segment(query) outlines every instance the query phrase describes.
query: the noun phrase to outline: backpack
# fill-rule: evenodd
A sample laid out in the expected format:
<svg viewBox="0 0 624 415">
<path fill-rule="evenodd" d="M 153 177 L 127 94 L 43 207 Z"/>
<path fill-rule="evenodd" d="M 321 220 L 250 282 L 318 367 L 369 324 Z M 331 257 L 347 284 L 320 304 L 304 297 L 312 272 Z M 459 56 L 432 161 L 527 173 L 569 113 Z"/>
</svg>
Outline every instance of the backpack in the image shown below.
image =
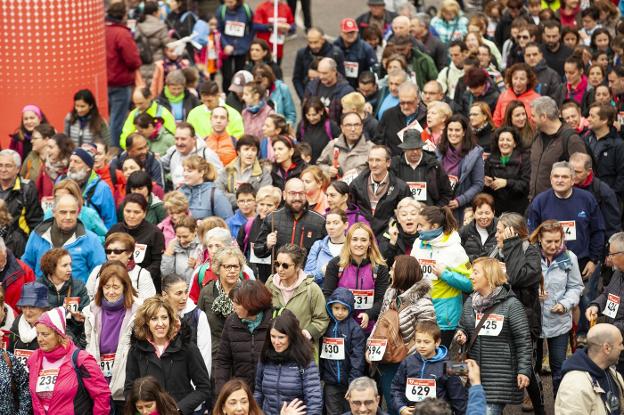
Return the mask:
<svg viewBox="0 0 624 415">
<path fill-rule="evenodd" d="M 138 35 L 135 40 L 137 47 L 139 51 L 140 58 L 143 65 L 148 65 L 153 63 L 154 61 L 153 53 L 150 46 L 148 38 L 144 35 L 137 24 L 137 33 Z"/>
<path fill-rule="evenodd" d="M 390 307 L 380 315 L 370 335 L 368 340 L 387 340 L 386 349 L 381 361 L 383 363 L 399 363 L 403 361 L 408 354 L 410 347 L 404 343 L 400 330 L 399 317 L 399 312 L 394 304 L 391 303 Z M 366 354 L 368 358 L 369 351 L 367 349 Z"/>
<path fill-rule="evenodd" d="M 83 381 L 83 377 L 80 369 L 78 366 L 78 358 L 80 349 L 76 349 L 72 354 L 71 361 L 72 366 L 75 372 L 78 384 L 77 395 L 84 394 L 90 403 L 90 408 L 91 410 L 87 413 L 92 414 L 93 412 L 93 401 L 90 395 L 84 385 Z M 109 404 L 110 410 L 109 415 L 115 415 L 115 407 L 113 399 L 112 400 L 112 394 L 110 395 Z"/>
</svg>

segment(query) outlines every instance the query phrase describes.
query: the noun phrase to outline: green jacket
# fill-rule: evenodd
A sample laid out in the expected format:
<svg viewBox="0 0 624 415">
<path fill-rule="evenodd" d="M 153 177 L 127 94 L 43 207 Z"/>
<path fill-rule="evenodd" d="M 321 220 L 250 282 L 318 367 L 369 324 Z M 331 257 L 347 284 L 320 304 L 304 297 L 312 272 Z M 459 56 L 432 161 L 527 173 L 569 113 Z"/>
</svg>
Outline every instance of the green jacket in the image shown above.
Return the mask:
<svg viewBox="0 0 624 415">
<path fill-rule="evenodd" d="M 168 109 L 154 100 L 146 112 L 153 117 L 158 117 L 162 118 L 164 122 L 164 126 L 170 133 L 175 134 L 176 126 L 175 118 Z M 134 123 L 135 117 L 141 112 L 135 107 L 129 114 L 123 126 L 120 138 L 120 145 L 125 151 L 126 147 L 126 140 L 128 136 L 136 131 Z"/>
<path fill-rule="evenodd" d="M 436 80 L 438 75 L 438 71 L 432 58 L 428 55 L 413 47 L 411 55 L 411 60 L 409 64 L 416 76 L 416 79 L 420 90 L 422 91 L 426 83 L 432 80 Z"/>
<path fill-rule="evenodd" d="M 164 156 L 169 148 L 175 145 L 175 139 L 172 133 L 162 126 L 157 136 L 154 140 L 148 139 L 149 150 L 160 157 Z"/>
<path fill-rule="evenodd" d="M 211 117 L 211 111 L 203 104 L 190 111 L 187 117 L 187 122 L 191 124 L 194 127 L 197 137 L 203 139 L 211 134 L 212 134 Z M 239 138 L 244 134 L 244 128 L 242 116 L 236 109 L 224 103 L 219 103 L 228 110 L 229 121 L 226 130 L 229 135 L 234 137 Z"/>
</svg>

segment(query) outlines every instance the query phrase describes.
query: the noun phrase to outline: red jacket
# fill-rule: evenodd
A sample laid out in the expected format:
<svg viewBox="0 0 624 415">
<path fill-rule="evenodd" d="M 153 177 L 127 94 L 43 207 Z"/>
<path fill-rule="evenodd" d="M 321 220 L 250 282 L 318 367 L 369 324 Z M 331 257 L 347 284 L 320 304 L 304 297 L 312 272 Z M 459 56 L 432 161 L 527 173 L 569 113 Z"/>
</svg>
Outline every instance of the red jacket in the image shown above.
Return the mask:
<svg viewBox="0 0 624 415">
<path fill-rule="evenodd" d="M 21 296 L 22 286 L 27 283 L 35 281 L 35 275 L 31 268 L 26 264 L 14 256 L 13 253 L 7 250 L 7 261 L 4 269 L 0 273 L 0 279 L 5 288 L 5 303 L 9 305 L 16 311 L 20 312 L 20 309 L 16 305 Z"/>
<path fill-rule="evenodd" d="M 115 87 L 122 87 L 134 85 L 135 79 L 135 71 L 141 66 L 141 62 L 138 50 L 133 38 L 131 31 L 123 24 L 109 20 L 107 19 L 105 29 L 107 63 L 107 74 L 108 86 Z"/>
<path fill-rule="evenodd" d="M 512 88 L 508 88 L 500 94 L 493 116 L 493 122 L 498 129 L 503 123 L 506 110 L 510 102 L 514 100 L 519 100 L 524 104 L 527 114 L 528 120 L 532 122 L 531 102 L 541 96 L 541 95 L 531 89 L 519 96 L 515 94 Z"/>
<path fill-rule="evenodd" d="M 272 0 L 268 0 L 259 4 L 256 9 L 254 15 L 254 23 L 258 23 L 264 25 L 270 25 L 272 28 L 265 31 L 257 30 L 256 34 L 257 38 L 265 40 L 269 46 L 269 50 L 273 51 L 273 44 L 269 41 L 272 36 L 272 30 L 274 11 L 274 4 Z M 291 27 L 294 23 L 294 18 L 289 7 L 285 2 L 279 1 L 278 4 L 278 23 L 288 23 Z M 277 44 L 277 57 L 282 59 L 283 53 L 283 44 Z M 284 32 L 284 36 L 288 35 Z"/>
</svg>

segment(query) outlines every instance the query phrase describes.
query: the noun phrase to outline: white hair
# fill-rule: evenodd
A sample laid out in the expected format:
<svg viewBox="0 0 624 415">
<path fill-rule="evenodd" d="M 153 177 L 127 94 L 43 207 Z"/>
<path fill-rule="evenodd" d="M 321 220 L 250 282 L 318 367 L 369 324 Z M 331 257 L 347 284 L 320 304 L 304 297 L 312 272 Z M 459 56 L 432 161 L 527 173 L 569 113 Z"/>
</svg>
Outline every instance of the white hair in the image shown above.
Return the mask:
<svg viewBox="0 0 624 415">
<path fill-rule="evenodd" d="M 20 169 L 22 161 L 20 154 L 15 151 L 10 149 L 6 149 L 1 151 L 0 152 L 0 156 L 7 156 L 13 158 L 13 161 L 16 167 Z"/>
</svg>

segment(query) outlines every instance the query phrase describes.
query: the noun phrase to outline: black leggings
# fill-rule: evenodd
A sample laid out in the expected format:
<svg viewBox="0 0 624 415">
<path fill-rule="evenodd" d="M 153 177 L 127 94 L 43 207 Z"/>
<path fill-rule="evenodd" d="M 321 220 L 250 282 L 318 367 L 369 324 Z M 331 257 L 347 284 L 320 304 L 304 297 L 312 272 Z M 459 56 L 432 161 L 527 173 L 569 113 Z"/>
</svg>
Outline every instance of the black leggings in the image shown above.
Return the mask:
<svg viewBox="0 0 624 415">
<path fill-rule="evenodd" d="M 312 25 L 311 18 L 311 0 L 300 0 L 303 14 L 304 18 L 304 26 L 306 30 L 310 29 Z M 287 2 L 290 9 L 294 17 L 296 17 L 296 12 L 297 0 L 288 0 Z"/>
<path fill-rule="evenodd" d="M 246 59 L 246 55 L 231 55 L 223 59 L 221 70 L 222 78 L 222 90 L 227 94 L 230 85 L 233 77 L 235 73 L 239 71 L 244 69 Z"/>
</svg>

